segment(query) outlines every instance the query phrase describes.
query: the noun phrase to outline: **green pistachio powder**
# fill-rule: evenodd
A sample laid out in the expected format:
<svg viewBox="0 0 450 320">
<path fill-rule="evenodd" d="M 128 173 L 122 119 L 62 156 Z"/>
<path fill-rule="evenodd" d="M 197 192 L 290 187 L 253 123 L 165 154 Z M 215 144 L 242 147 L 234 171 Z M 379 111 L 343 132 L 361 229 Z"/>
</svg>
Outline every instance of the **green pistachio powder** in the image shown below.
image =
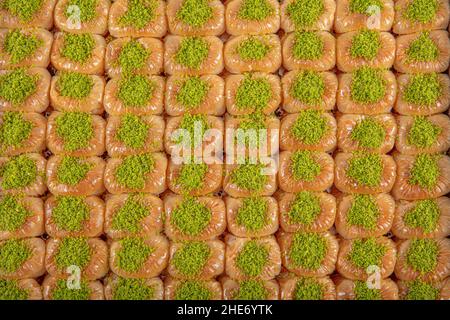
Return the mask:
<svg viewBox="0 0 450 320">
<path fill-rule="evenodd" d="M 252 197 L 250 198 L 244 198 L 242 204 L 238 210 L 236 216 L 236 221 L 238 225 L 243 226 L 247 230 L 252 231 L 256 231 L 260 230 L 267 225 L 268 221 L 267 210 L 268 212 L 268 203 L 266 199 L 259 197 Z"/>
<path fill-rule="evenodd" d="M 5 74 L 0 76 L 0 97 L 15 106 L 19 105 L 25 102 L 27 99 L 29 97 L 36 92 L 37 86 L 38 76 L 28 74 L 26 70 L 22 68 L 17 68 Z"/>
<path fill-rule="evenodd" d="M 440 293 L 440 289 L 436 288 L 431 284 L 418 279 L 411 281 L 407 282 L 407 293 L 405 296 L 405 300 L 438 300 Z"/>
<path fill-rule="evenodd" d="M 170 219 L 170 223 L 177 229 L 181 232 L 186 235 L 192 236 L 196 236 L 202 233 L 210 223 L 212 216 L 211 210 L 202 204 L 196 199 L 192 197 L 186 197 L 173 211 Z"/>
<path fill-rule="evenodd" d="M 11 158 L 4 164 L 0 167 L 1 187 L 5 190 L 20 189 L 28 186 L 35 182 L 37 178 L 38 174 L 37 167 L 35 161 L 25 154 L 17 156 Z"/>
<path fill-rule="evenodd" d="M 117 267 L 125 271 L 130 273 L 137 272 L 143 267 L 145 263 L 151 255 L 155 250 L 155 248 L 151 247 L 145 243 L 142 238 L 136 238 L 128 237 L 120 240 L 120 245 L 121 247 L 116 256 L 117 258 L 116 263 Z"/>
<path fill-rule="evenodd" d="M 200 106 L 205 100 L 207 96 L 210 87 L 208 82 L 196 76 L 191 76 L 182 81 L 180 88 L 176 95 L 176 101 L 182 105 L 186 110 L 191 110 L 196 108 Z"/>
<path fill-rule="evenodd" d="M 411 228 L 419 228 L 425 233 L 430 233 L 436 230 L 440 217 L 441 212 L 437 203 L 434 199 L 418 200 L 415 205 L 412 209 L 405 213 L 403 218 L 405 225 Z"/>
<path fill-rule="evenodd" d="M 208 120 L 206 114 L 191 114 L 187 113 L 182 116 L 180 124 L 178 129 L 182 129 L 183 130 L 180 135 L 172 140 L 177 144 L 184 143 L 192 148 L 200 145 L 203 140 L 204 134 L 209 128 Z"/>
<path fill-rule="evenodd" d="M 119 19 L 119 23 L 123 26 L 127 26 L 132 27 L 136 29 L 141 29 L 147 26 L 150 22 L 154 20 L 156 16 L 156 10 L 158 6 L 157 2 L 153 0 L 128 0 L 127 11 Z"/>
<path fill-rule="evenodd" d="M 273 95 L 271 86 L 269 82 L 266 78 L 262 77 L 255 77 L 248 73 L 240 83 L 236 91 L 235 101 L 236 107 L 240 110 L 249 110 L 260 111 L 267 107 Z"/>
<path fill-rule="evenodd" d="M 413 239 L 406 253 L 406 262 L 409 267 L 423 275 L 424 274 L 431 272 L 435 269 L 438 263 L 439 252 L 439 248 L 437 242 L 433 239 Z"/>
<path fill-rule="evenodd" d="M 200 69 L 200 68 L 207 57 L 208 57 L 210 45 L 206 40 L 200 37 L 185 37 L 181 42 L 180 46 L 174 57 L 175 62 L 185 67 L 192 69 Z"/>
<path fill-rule="evenodd" d="M 357 123 L 353 130 L 351 131 L 350 138 L 358 143 L 358 146 L 364 148 L 379 148 L 383 143 L 385 139 L 386 135 L 385 129 L 381 123 L 377 121 L 372 117 L 366 117 Z"/>
<path fill-rule="evenodd" d="M 17 271 L 28 259 L 32 257 L 32 250 L 25 241 L 18 239 L 12 239 L 4 241 L 0 244 L 0 270 L 4 273 L 13 273 Z"/>
<path fill-rule="evenodd" d="M 126 73 L 128 73 L 141 68 L 144 67 L 145 63 L 149 57 L 150 53 L 141 43 L 135 40 L 131 40 L 123 46 L 118 57 L 117 63 L 122 69 Z"/>
<path fill-rule="evenodd" d="M 318 72 L 305 70 L 307 71 L 300 71 L 295 78 L 290 89 L 290 92 L 293 98 L 309 106 L 313 106 L 318 105 L 321 103 L 325 90 L 325 85 L 323 77 Z"/>
<path fill-rule="evenodd" d="M 287 6 L 286 10 L 287 14 L 294 24 L 297 29 L 302 29 L 306 28 L 311 27 L 317 22 L 324 11 L 324 5 L 323 0 L 297 0 L 292 2 Z"/>
<path fill-rule="evenodd" d="M 350 0 L 349 6 L 350 12 L 355 13 L 370 15 L 374 12 L 371 12 L 369 8 L 373 6 L 378 6 L 381 10 L 383 7 L 381 0 Z"/>
<path fill-rule="evenodd" d="M 87 33 L 83 34 L 77 34 L 65 33 L 63 41 L 63 45 L 61 49 L 61 55 L 66 58 L 72 61 L 79 63 L 86 63 L 92 56 L 93 51 L 95 47 L 95 41 L 92 35 Z"/>
<path fill-rule="evenodd" d="M 260 131 L 267 129 L 266 124 L 266 116 L 261 112 L 255 112 L 250 114 L 239 117 L 243 120 L 240 122 L 236 131 L 235 137 L 239 145 L 249 146 L 251 148 L 258 148 L 260 144 L 260 140 L 266 135 L 267 131 Z"/>
<path fill-rule="evenodd" d="M 0 4 L 0 8 L 1 8 L 6 10 L 13 15 L 18 17 L 21 22 L 28 22 L 32 20 L 35 13 L 39 11 L 43 3 L 43 0 L 5 0 Z"/>
<path fill-rule="evenodd" d="M 12 280 L 0 279 L 0 300 L 25 300 L 28 298 L 29 294 L 28 290 L 23 289 L 19 287 L 18 282 L 17 280 Z"/>
<path fill-rule="evenodd" d="M 412 21 L 420 23 L 427 23 L 432 21 L 438 11 L 439 7 L 439 0 L 411 0 L 408 4 L 405 11 L 404 10 L 403 16 Z"/>
<path fill-rule="evenodd" d="M 122 207 L 120 207 L 114 215 L 112 221 L 112 229 L 116 230 L 125 231 L 132 233 L 138 233 L 141 229 L 141 224 L 142 220 L 150 214 L 149 208 L 140 201 L 139 196 L 130 195 L 126 200 Z"/>
<path fill-rule="evenodd" d="M 86 280 L 82 280 L 80 283 L 80 288 L 76 290 L 69 288 L 67 284 L 67 280 L 61 279 L 57 280 L 55 288 L 51 295 L 52 300 L 89 300 L 91 293 L 91 289 L 90 289 Z"/>
<path fill-rule="evenodd" d="M 117 281 L 113 287 L 113 300 L 148 300 L 153 298 L 155 294 L 155 289 L 153 286 L 149 286 L 145 283 L 145 279 L 139 279 L 125 278 L 119 277 Z"/>
<path fill-rule="evenodd" d="M 326 256 L 328 250 L 327 245 L 328 247 L 327 241 L 324 237 L 317 233 L 302 232 L 298 232 L 294 234 L 289 252 L 290 263 L 293 267 L 297 268 L 301 268 L 311 270 L 317 270 L 321 265 Z"/>
<path fill-rule="evenodd" d="M 210 300 L 212 296 L 212 292 L 208 288 L 205 282 L 200 281 L 196 280 L 188 280 L 183 282 L 177 286 L 175 293 L 175 300 Z"/>
<path fill-rule="evenodd" d="M 430 37 L 428 32 L 422 32 L 416 39 L 412 41 L 406 51 L 407 61 L 411 61 L 428 62 L 437 60 L 439 56 L 439 49 L 432 39 Z"/>
<path fill-rule="evenodd" d="M 31 56 L 43 43 L 43 41 L 34 35 L 28 35 L 19 31 L 17 28 L 8 32 L 5 39 L 4 43 L 3 48 L 6 53 L 10 55 L 10 60 L 12 64 L 18 63 Z"/>
<path fill-rule="evenodd" d="M 264 42 L 261 38 L 254 36 L 248 36 L 246 39 L 239 43 L 236 49 L 236 53 L 240 56 L 239 57 L 245 61 L 257 61 L 262 59 L 266 57 L 271 49 L 269 45 Z"/>
<path fill-rule="evenodd" d="M 322 38 L 315 32 L 306 31 L 304 32 L 295 32 L 295 38 L 292 50 L 292 53 L 295 59 L 302 60 L 316 60 L 322 57 L 324 53 L 324 42 Z"/>
<path fill-rule="evenodd" d="M 200 274 L 208 261 L 211 255 L 211 250 L 207 243 L 203 242 L 185 242 L 183 246 L 176 251 L 173 256 L 171 262 L 177 271 L 181 273 L 183 276 L 190 277 L 194 277 Z"/>
<path fill-rule="evenodd" d="M 376 103 L 381 101 L 385 94 L 386 88 L 386 82 L 382 75 L 380 70 L 367 67 L 363 67 L 353 72 L 350 91 L 351 99 L 357 103 L 366 104 Z"/>
<path fill-rule="evenodd" d="M 294 300 L 319 300 L 323 299 L 324 289 L 323 285 L 319 283 L 316 279 L 307 277 L 300 277 L 296 283 L 294 288 L 293 297 Z"/>
<path fill-rule="evenodd" d="M 371 30 L 363 29 L 356 34 L 351 40 L 350 55 L 354 58 L 362 58 L 367 60 L 371 60 L 375 59 L 378 54 L 379 50 L 381 47 L 380 35 L 377 31 Z"/>
<path fill-rule="evenodd" d="M 273 15 L 275 9 L 269 4 L 267 0 L 243 0 L 239 9 L 238 14 L 238 18 L 240 19 L 254 21 L 260 21 L 264 20 Z"/>
<path fill-rule="evenodd" d="M 380 289 L 375 289 L 369 288 L 366 282 L 364 281 L 355 281 L 355 285 L 354 289 L 355 297 L 356 300 L 381 300 L 382 298 Z"/>
<path fill-rule="evenodd" d="M 366 239 L 357 239 L 353 241 L 352 246 L 347 258 L 353 265 L 357 267 L 366 270 L 370 265 L 380 266 L 383 257 L 388 249 L 384 245 L 377 243 L 375 238 L 368 238 Z"/>
<path fill-rule="evenodd" d="M 408 133 L 407 139 L 408 143 L 415 146 L 419 148 L 428 148 L 432 146 L 436 142 L 438 137 L 442 132 L 442 128 L 432 122 L 427 118 L 422 116 L 414 117 L 414 121 Z"/>
<path fill-rule="evenodd" d="M 81 112 L 64 112 L 57 116 L 55 120 L 56 128 L 56 133 L 63 141 L 65 151 L 70 151 L 70 152 L 86 148 L 89 146 L 91 140 L 94 136 L 94 130 L 92 122 L 92 117 L 89 113 Z"/>
<path fill-rule="evenodd" d="M 403 95 L 403 99 L 407 102 L 421 107 L 431 106 L 437 102 L 442 93 L 443 89 L 439 81 L 438 75 L 435 73 L 431 73 L 427 74 L 418 74 L 412 75 L 409 81 L 405 87 Z"/>
<path fill-rule="evenodd" d="M 77 266 L 81 269 L 85 268 L 89 263 L 91 259 L 93 253 L 91 248 L 86 238 L 78 237 L 67 237 L 62 239 L 57 249 L 55 257 L 55 262 L 58 269 L 63 270 L 73 265 Z"/>
<path fill-rule="evenodd" d="M 234 293 L 233 298 L 235 300 L 263 300 L 267 299 L 268 291 L 265 287 L 263 281 L 252 279 L 247 280 L 240 281 L 238 290 Z"/>
<path fill-rule="evenodd" d="M 90 164 L 85 162 L 80 158 L 68 156 L 64 156 L 61 161 L 57 169 L 57 178 L 60 183 L 69 185 L 74 186 L 81 182 L 84 179 L 91 168 Z"/>
<path fill-rule="evenodd" d="M 89 207 L 87 205 L 83 197 L 69 196 L 61 196 L 56 198 L 56 205 L 52 211 L 52 219 L 58 228 L 65 231 L 70 231 L 72 232 L 81 231 L 85 222 L 89 219 L 90 215 Z"/>
<path fill-rule="evenodd" d="M 297 151 L 292 154 L 291 159 L 291 168 L 294 179 L 298 181 L 303 181 L 312 182 L 320 174 L 321 170 L 321 166 L 316 161 L 313 157 L 314 153 L 306 150 Z"/>
<path fill-rule="evenodd" d="M 375 199 L 372 195 L 365 195 L 359 194 L 354 196 L 350 208 L 347 213 L 346 219 L 349 224 L 353 226 L 358 226 L 368 230 L 374 230 L 377 226 L 377 222 L 380 215 L 380 212 Z"/>
<path fill-rule="evenodd" d="M 382 179 L 383 171 L 383 162 L 381 157 L 379 154 L 363 153 L 358 153 L 353 155 L 348 162 L 348 167 L 346 171 L 347 176 L 355 181 L 359 184 L 370 187 L 374 187 L 379 186 Z"/>
<path fill-rule="evenodd" d="M 23 114 L 20 112 L 7 111 L 3 113 L 2 122 L 0 125 L 0 144 L 3 148 L 14 147 L 18 147 L 30 137 L 34 124 L 29 121 L 24 119 Z"/>
<path fill-rule="evenodd" d="M 130 75 L 124 77 L 119 81 L 119 85 L 117 93 L 117 97 L 126 107 L 130 107 L 134 108 L 139 107 L 145 107 L 153 96 L 153 93 L 156 87 L 155 83 L 148 78 L 147 76 L 143 75 Z"/>
<path fill-rule="evenodd" d="M 236 257 L 235 263 L 236 267 L 246 276 L 251 277 L 255 277 L 259 276 L 269 261 L 269 253 L 268 249 L 263 244 L 259 244 L 256 240 L 247 241 Z"/>
<path fill-rule="evenodd" d="M 179 175 L 176 180 L 176 183 L 182 187 L 183 191 L 188 192 L 199 189 L 203 187 L 204 180 L 206 175 L 208 171 L 208 166 L 205 162 L 200 163 L 196 163 L 192 161 L 190 163 L 186 163 L 182 165 L 180 172 L 179 170 Z"/>
<path fill-rule="evenodd" d="M 309 225 L 313 223 L 317 219 L 321 212 L 321 207 L 319 198 L 312 192 L 307 191 L 303 191 L 296 194 L 295 199 L 291 204 L 290 209 L 287 213 L 288 219 L 288 224 L 298 224 Z"/>
<path fill-rule="evenodd" d="M 66 97 L 78 100 L 80 100 L 88 97 L 92 91 L 94 84 L 93 80 L 91 76 L 79 73 L 73 72 L 61 72 L 56 83 L 59 93 L 62 97 Z"/>
<path fill-rule="evenodd" d="M 263 174 L 262 172 L 264 165 L 260 163 L 251 163 L 247 160 L 246 162 L 237 166 L 230 174 L 230 178 L 231 182 L 240 188 L 247 190 L 256 192 L 262 190 L 268 178 L 267 175 Z"/>
<path fill-rule="evenodd" d="M 93 20 L 96 16 L 96 9 L 98 2 L 98 0 L 69 0 L 67 3 L 67 8 L 66 6 L 65 17 L 70 18 L 72 13 L 68 10 L 67 9 L 71 6 L 76 6 L 79 8 L 80 12 L 79 18 L 81 22 L 88 22 Z"/>
<path fill-rule="evenodd" d="M 440 175 L 440 169 L 437 162 L 439 158 L 439 155 L 419 154 L 416 158 L 411 169 L 409 178 L 408 183 L 413 185 L 417 185 L 423 188 L 431 188 L 435 186 L 437 182 Z"/>
<path fill-rule="evenodd" d="M 180 8 L 176 13 L 176 18 L 181 21 L 190 26 L 197 28 L 201 27 L 211 19 L 213 18 L 213 10 L 210 6 L 208 0 L 184 0 Z"/>
<path fill-rule="evenodd" d="M 154 170 L 155 161 L 151 153 L 145 153 L 144 154 L 134 155 L 130 155 L 124 158 L 121 163 L 117 168 L 115 173 L 115 177 L 118 183 L 123 186 L 132 189 L 140 189 L 144 188 L 146 180 L 146 175 L 150 173 Z"/>
<path fill-rule="evenodd" d="M 18 197 L 10 195 L 7 195 L 0 199 L 0 231 L 5 231 L 12 232 L 16 231 L 21 228 L 30 216 L 32 216 L 32 212 L 31 212 L 25 208 Z"/>
<path fill-rule="evenodd" d="M 126 146 L 130 148 L 135 149 L 143 148 L 148 138 L 149 134 L 150 125 L 145 122 L 141 117 L 130 113 L 127 113 L 121 118 L 119 127 L 116 134 L 116 138 Z"/>
<path fill-rule="evenodd" d="M 305 144 L 310 145 L 318 144 L 320 141 L 326 134 L 329 129 L 328 124 L 328 120 L 324 116 L 322 112 L 318 110 L 310 110 L 304 110 L 299 113 L 295 121 L 290 130 L 291 133 L 295 139 Z"/>
</svg>

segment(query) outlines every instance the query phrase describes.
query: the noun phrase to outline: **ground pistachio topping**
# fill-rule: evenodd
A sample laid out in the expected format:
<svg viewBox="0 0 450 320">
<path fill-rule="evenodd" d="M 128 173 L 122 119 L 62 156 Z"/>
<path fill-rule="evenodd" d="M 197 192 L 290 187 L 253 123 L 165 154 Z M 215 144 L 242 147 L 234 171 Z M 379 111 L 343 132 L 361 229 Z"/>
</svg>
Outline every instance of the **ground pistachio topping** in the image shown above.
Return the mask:
<svg viewBox="0 0 450 320">
<path fill-rule="evenodd" d="M 120 141 L 126 146 L 130 148 L 136 149 L 143 148 L 147 140 L 149 133 L 150 125 L 148 124 L 140 117 L 131 113 L 127 113 L 121 118 L 119 127 L 116 134 L 116 138 Z"/>
<path fill-rule="evenodd" d="M 194 277 L 200 274 L 207 263 L 211 255 L 211 249 L 206 242 L 195 242 L 193 241 L 184 243 L 174 254 L 171 261 L 176 269 L 183 275 L 189 277 Z"/>
<path fill-rule="evenodd" d="M 364 14 L 369 16 L 373 14 L 375 10 L 371 9 L 377 6 L 380 10 L 383 9 L 383 3 L 379 0 L 350 0 L 349 4 L 349 8 L 350 12 L 355 13 Z"/>
<path fill-rule="evenodd" d="M 153 0 L 128 0 L 127 10 L 119 19 L 119 23 L 124 26 L 130 26 L 137 29 L 141 29 L 145 27 L 149 23 L 155 19 L 156 15 L 156 10 L 158 6 L 157 1 Z"/>
<path fill-rule="evenodd" d="M 355 285 L 354 289 L 355 297 L 356 300 L 381 300 L 382 298 L 380 289 L 373 288 L 369 288 L 367 283 L 364 281 L 355 281 Z"/>
<path fill-rule="evenodd" d="M 30 185 L 36 181 L 38 174 L 37 166 L 35 161 L 26 154 L 22 154 L 11 158 L 4 164 L 0 167 L 1 187 L 5 190 L 17 189 L 26 187 Z"/>
<path fill-rule="evenodd" d="M 233 297 L 234 300 L 266 300 L 268 295 L 268 291 L 265 287 L 263 281 L 252 279 L 244 280 L 239 283 L 239 287 L 234 296 Z"/>
<path fill-rule="evenodd" d="M 438 163 L 439 155 L 419 154 L 416 158 L 414 162 L 410 172 L 409 183 L 413 185 L 417 185 L 423 188 L 431 188 L 435 186 L 437 182 L 440 175 L 440 169 Z"/>
<path fill-rule="evenodd" d="M 145 63 L 149 57 L 150 51 L 145 48 L 139 41 L 132 39 L 123 46 L 121 50 L 117 60 L 118 64 L 122 69 L 126 73 L 128 73 L 141 68 L 144 67 Z"/>
<path fill-rule="evenodd" d="M 272 89 L 270 84 L 267 78 L 263 77 L 255 77 L 248 73 L 240 83 L 236 91 L 235 101 L 237 109 L 244 110 L 251 110 L 260 111 L 266 108 L 273 96 Z"/>
<path fill-rule="evenodd" d="M 88 97 L 91 93 L 94 86 L 94 82 L 91 76 L 75 72 L 61 72 L 56 83 L 59 93 L 62 97 L 66 97 L 79 100 Z"/>
<path fill-rule="evenodd" d="M 366 117 L 358 122 L 354 128 L 351 132 L 350 136 L 352 140 L 357 141 L 359 147 L 366 148 L 379 148 L 383 143 L 385 139 L 386 135 L 385 129 L 383 125 L 372 117 Z"/>
<path fill-rule="evenodd" d="M 77 266 L 81 269 L 85 268 L 89 263 L 91 259 L 93 253 L 90 247 L 87 239 L 82 237 L 67 237 L 62 239 L 57 250 L 55 257 L 55 262 L 57 266 L 60 270 L 64 270 L 69 267 L 73 265 Z"/>
<path fill-rule="evenodd" d="M 300 141 L 305 144 L 310 145 L 318 144 L 322 138 L 326 135 L 327 131 L 329 130 L 328 121 L 325 117 L 322 111 L 309 109 L 301 111 L 295 121 L 290 130 L 292 135 L 296 140 Z"/>
<path fill-rule="evenodd" d="M 412 21 L 422 23 L 427 23 L 432 21 L 439 9 L 439 0 L 411 0 L 408 4 L 405 11 L 404 10 L 403 16 Z"/>
<path fill-rule="evenodd" d="M 28 291 L 19 287 L 18 282 L 19 281 L 15 280 L 0 279 L 0 300 L 27 300 L 27 299 L 29 295 Z"/>
<path fill-rule="evenodd" d="M 365 239 L 357 239 L 353 241 L 350 253 L 348 254 L 347 258 L 353 265 L 357 267 L 366 270 L 370 266 L 374 265 L 376 266 L 380 266 L 382 259 L 388 249 L 382 244 L 377 243 L 376 238 L 367 238 Z"/>
<path fill-rule="evenodd" d="M 10 239 L 0 243 L 0 270 L 6 273 L 13 273 L 17 271 L 33 254 L 32 250 L 24 240 L 18 239 Z"/>
<path fill-rule="evenodd" d="M 210 86 L 207 81 L 204 80 L 197 76 L 191 76 L 181 81 L 181 85 L 179 90 L 176 95 L 176 101 L 188 110 L 194 109 L 200 106 L 205 100 L 207 96 Z"/>
<path fill-rule="evenodd" d="M 407 60 L 412 61 L 426 62 L 433 61 L 437 60 L 439 56 L 439 49 L 436 44 L 431 38 L 428 32 L 422 32 L 416 39 L 412 41 L 406 51 L 407 56 Z"/>
<path fill-rule="evenodd" d="M 243 226 L 248 230 L 253 231 L 261 230 L 265 226 L 267 225 L 268 219 L 267 212 L 269 207 L 266 199 L 261 197 L 252 197 L 248 198 L 244 198 L 241 206 L 238 210 L 236 216 L 236 221 L 238 225 Z"/>
<path fill-rule="evenodd" d="M 58 228 L 65 231 L 81 231 L 85 222 L 89 219 L 90 215 L 89 207 L 87 205 L 83 197 L 71 196 L 60 196 L 56 198 L 56 205 L 52 211 L 52 219 Z"/>
<path fill-rule="evenodd" d="M 324 0 L 294 0 L 287 6 L 286 10 L 287 14 L 294 24 L 297 29 L 304 29 L 312 26 L 319 20 L 320 16 L 325 12 Z"/>
<path fill-rule="evenodd" d="M 322 300 L 324 293 L 324 286 L 315 279 L 311 277 L 300 277 L 296 283 L 293 294 L 293 300 Z"/>
<path fill-rule="evenodd" d="M 34 16 L 41 8 L 44 0 L 5 0 L 0 4 L 0 8 L 1 8 L 6 10 L 13 15 L 18 17 L 21 22 L 28 22 L 32 20 Z"/>
<path fill-rule="evenodd" d="M 261 191 L 264 187 L 267 182 L 268 176 L 262 172 L 265 166 L 261 163 L 252 163 L 247 160 L 242 164 L 238 164 L 237 167 L 232 170 L 230 174 L 230 181 L 238 187 L 246 190 L 255 191 Z"/>
<path fill-rule="evenodd" d="M 124 204 L 117 211 L 114 215 L 112 221 L 112 227 L 114 230 L 127 231 L 133 233 L 138 233 L 141 229 L 141 223 L 143 219 L 149 215 L 149 208 L 141 202 L 138 196 L 130 195 L 126 200 Z"/>
<path fill-rule="evenodd" d="M 297 267 L 310 270 L 317 270 L 322 264 L 326 256 L 328 250 L 327 245 L 327 241 L 324 237 L 317 233 L 299 232 L 294 234 L 289 252 L 290 263 L 293 267 Z"/>
<path fill-rule="evenodd" d="M 133 189 L 140 189 L 144 188 L 146 180 L 146 175 L 152 172 L 155 166 L 155 161 L 153 155 L 148 153 L 143 154 L 135 155 L 130 155 L 124 158 L 121 163 L 117 168 L 115 173 L 115 177 L 120 185 Z"/>
<path fill-rule="evenodd" d="M 347 221 L 350 225 L 362 227 L 369 230 L 374 230 L 377 226 L 378 219 L 380 215 L 380 211 L 377 204 L 375 199 L 372 195 L 368 195 L 358 194 L 359 195 L 354 195 L 353 200 L 349 209 L 347 213 Z"/>
<path fill-rule="evenodd" d="M 430 73 L 428 74 L 418 74 L 412 75 L 408 83 L 405 87 L 403 95 L 403 99 L 407 102 L 413 104 L 421 106 L 430 106 L 436 103 L 441 95 L 443 89 L 439 81 L 438 75 L 435 73 Z"/>
<path fill-rule="evenodd" d="M 267 44 L 261 39 L 255 36 L 248 36 L 246 39 L 239 43 L 236 49 L 236 53 L 240 56 L 239 57 L 245 61 L 256 61 L 261 60 L 266 57 L 271 49 L 269 45 Z"/>
<path fill-rule="evenodd" d="M 439 253 L 439 248 L 437 242 L 433 239 L 413 239 L 407 251 L 406 255 L 406 259 L 407 265 L 411 267 L 414 270 L 423 274 L 431 272 L 435 269 L 438 263 Z"/>
<path fill-rule="evenodd" d="M 432 284 L 416 279 L 407 283 L 407 289 L 408 287 L 407 293 L 405 296 L 405 300 L 438 300 L 440 293 L 439 289 L 435 288 Z"/>
<path fill-rule="evenodd" d="M 7 111 L 3 113 L 2 122 L 0 125 L 0 145 L 5 148 L 12 147 L 17 147 L 19 146 L 30 137 L 34 124 L 30 121 L 24 119 L 22 112 Z"/>
<path fill-rule="evenodd" d="M 213 9 L 209 4 L 209 0 L 184 0 L 180 8 L 176 13 L 176 18 L 184 23 L 197 28 L 204 26 L 209 20 L 213 18 Z"/>
<path fill-rule="evenodd" d="M 273 15 L 275 11 L 271 4 L 266 0 L 243 0 L 239 9 L 238 14 L 238 18 L 240 19 L 254 21 L 260 21 L 264 20 Z"/>
<path fill-rule="evenodd" d="M 22 68 L 18 68 L 0 76 L 0 98 L 1 98 L 14 105 L 19 105 L 23 103 L 29 97 L 36 92 L 37 86 L 38 76 L 28 74 L 26 70 Z"/>
<path fill-rule="evenodd" d="M 210 45 L 206 40 L 200 37 L 185 37 L 181 42 L 180 46 L 174 57 L 176 63 L 191 69 L 200 69 L 203 63 L 207 58 L 209 53 Z"/>
<path fill-rule="evenodd" d="M 364 104 L 376 103 L 381 101 L 385 95 L 386 89 L 386 82 L 382 75 L 381 70 L 367 67 L 362 67 L 353 72 L 350 91 L 351 91 L 351 99 L 356 102 Z"/>
<path fill-rule="evenodd" d="M 207 227 L 210 223 L 212 218 L 212 214 L 210 209 L 201 203 L 194 197 L 186 197 L 173 211 L 171 215 L 170 222 L 172 225 L 184 234 L 191 236 L 196 236 L 202 233 Z"/>
<path fill-rule="evenodd" d="M 199 146 L 203 142 L 203 138 L 205 133 L 209 128 L 208 117 L 204 114 L 191 114 L 187 113 L 182 116 L 180 124 L 178 129 L 182 130 L 180 134 L 172 140 L 177 144 L 184 143 L 192 148 Z"/>
<path fill-rule="evenodd" d="M 145 263 L 151 255 L 155 250 L 155 248 L 148 246 L 142 238 L 127 237 L 120 240 L 120 244 L 121 248 L 117 253 L 117 258 L 116 263 L 117 267 L 125 271 L 130 273 L 137 272 L 142 269 Z"/>
<path fill-rule="evenodd" d="M 292 50 L 292 53 L 295 59 L 304 60 L 316 60 L 322 57 L 324 53 L 324 42 L 320 35 L 314 32 L 310 31 L 304 31 L 295 33 L 295 38 Z"/>
<path fill-rule="evenodd" d="M 175 295 L 175 300 L 210 300 L 212 297 L 212 293 L 209 289 L 204 282 L 196 280 L 188 280 L 183 282 L 176 288 Z"/>
<path fill-rule="evenodd" d="M 61 161 L 57 169 L 57 178 L 60 183 L 69 185 L 74 186 L 81 182 L 84 179 L 91 168 L 91 165 L 80 158 L 69 156 L 64 156 Z"/>
<path fill-rule="evenodd" d="M 18 63 L 31 56 L 44 42 L 35 35 L 27 35 L 23 33 L 18 29 L 15 29 L 8 32 L 5 39 L 3 46 L 5 52 L 9 54 L 11 58 L 11 63 L 14 64 Z"/>
<path fill-rule="evenodd" d="M 6 195 L 0 199 L 0 231 L 7 231 L 12 232 L 16 231 L 21 228 L 30 216 L 32 216 L 32 212 L 25 208 L 18 197 L 10 195 Z"/>
<path fill-rule="evenodd" d="M 356 153 L 348 160 L 348 166 L 346 172 L 347 176 L 355 181 L 359 184 L 364 185 L 370 187 L 375 187 L 380 185 L 382 179 L 383 173 L 383 162 L 381 157 L 379 154 L 365 153 Z"/>
<path fill-rule="evenodd" d="M 291 159 L 292 164 L 291 165 L 292 172 L 294 180 L 300 181 L 304 181 L 311 182 L 319 175 L 321 171 L 321 167 L 319 163 L 313 157 L 314 153 L 310 151 L 304 150 L 300 150 L 302 151 L 297 151 L 292 154 Z"/>
<path fill-rule="evenodd" d="M 179 175 L 175 182 L 180 185 L 184 191 L 188 192 L 202 188 L 204 183 L 205 177 L 208 171 L 208 166 L 205 162 L 197 163 L 193 160 L 188 163 L 183 164 L 179 172 Z"/>
<path fill-rule="evenodd" d="M 322 211 L 320 203 L 319 197 L 312 192 L 308 191 L 302 191 L 296 194 L 295 199 L 291 204 L 290 209 L 287 213 L 288 217 L 288 224 L 300 224 L 309 225 L 313 223 L 318 217 Z"/>
<path fill-rule="evenodd" d="M 65 151 L 74 151 L 89 147 L 89 143 L 94 136 L 94 130 L 92 121 L 92 117 L 89 113 L 81 112 L 64 112 L 59 115 L 55 118 L 56 129 L 56 133 L 63 141 Z"/>
<path fill-rule="evenodd" d="M 245 276 L 254 277 L 259 276 L 269 261 L 269 250 L 263 244 L 259 244 L 256 240 L 251 240 L 245 243 L 245 244 L 238 254 L 235 261 L 236 266 Z"/>
<path fill-rule="evenodd" d="M 155 294 L 155 288 L 146 284 L 145 279 L 138 279 L 118 277 L 117 281 L 113 286 L 113 300 L 149 300 L 153 298 Z"/>
<path fill-rule="evenodd" d="M 152 97 L 156 86 L 154 82 L 147 77 L 143 75 L 129 75 L 131 76 L 126 76 L 119 81 L 119 86 L 117 96 L 126 107 L 145 107 Z"/>
<path fill-rule="evenodd" d="M 67 19 L 68 18 L 72 18 L 73 12 L 69 7 L 74 6 L 78 7 L 79 11 L 79 16 L 77 16 L 80 20 L 80 22 L 89 22 L 93 20 L 97 15 L 96 11 L 98 3 L 98 0 L 68 0 L 66 8 L 64 13 Z"/>
<path fill-rule="evenodd" d="M 428 199 L 424 200 L 420 200 L 415 204 L 414 208 L 405 213 L 404 218 L 405 225 L 411 228 L 418 228 L 422 229 L 426 233 L 430 233 L 436 230 L 440 217 L 441 213 L 439 207 L 437 203 L 434 199 Z"/>
<path fill-rule="evenodd" d="M 295 78 L 290 89 L 291 94 L 294 98 L 302 103 L 306 104 L 310 106 L 317 105 L 322 101 L 325 90 L 325 85 L 323 77 L 318 72 L 306 70 L 304 71 L 300 71 Z"/>
<path fill-rule="evenodd" d="M 95 41 L 92 35 L 88 33 L 80 34 L 76 34 L 66 33 L 64 36 L 63 45 L 61 49 L 61 55 L 66 58 L 72 61 L 79 63 L 86 63 L 92 56 L 93 51 L 95 47 Z"/>
<path fill-rule="evenodd" d="M 442 128 L 431 121 L 427 118 L 422 116 L 414 117 L 413 125 L 412 125 L 408 134 L 408 143 L 412 145 L 416 146 L 420 148 L 427 148 L 432 146 L 436 142 L 438 137 L 442 132 Z"/>
<path fill-rule="evenodd" d="M 53 291 L 51 295 L 52 300 L 89 300 L 91 294 L 91 290 L 88 285 L 87 281 L 83 280 L 80 281 L 80 289 L 74 289 L 68 286 L 68 280 L 58 279 L 56 283 L 55 289 Z"/>
<path fill-rule="evenodd" d="M 381 47 L 380 35 L 376 30 L 363 29 L 354 36 L 351 41 L 350 53 L 353 58 L 363 58 L 368 60 L 372 60 L 376 58 Z"/>
<path fill-rule="evenodd" d="M 248 146 L 251 148 L 258 148 L 260 145 L 260 141 L 263 136 L 268 132 L 260 130 L 267 130 L 266 121 L 266 116 L 261 112 L 255 112 L 241 117 L 242 121 L 238 125 L 238 130 L 236 130 L 236 139 L 239 146 Z"/>
</svg>

